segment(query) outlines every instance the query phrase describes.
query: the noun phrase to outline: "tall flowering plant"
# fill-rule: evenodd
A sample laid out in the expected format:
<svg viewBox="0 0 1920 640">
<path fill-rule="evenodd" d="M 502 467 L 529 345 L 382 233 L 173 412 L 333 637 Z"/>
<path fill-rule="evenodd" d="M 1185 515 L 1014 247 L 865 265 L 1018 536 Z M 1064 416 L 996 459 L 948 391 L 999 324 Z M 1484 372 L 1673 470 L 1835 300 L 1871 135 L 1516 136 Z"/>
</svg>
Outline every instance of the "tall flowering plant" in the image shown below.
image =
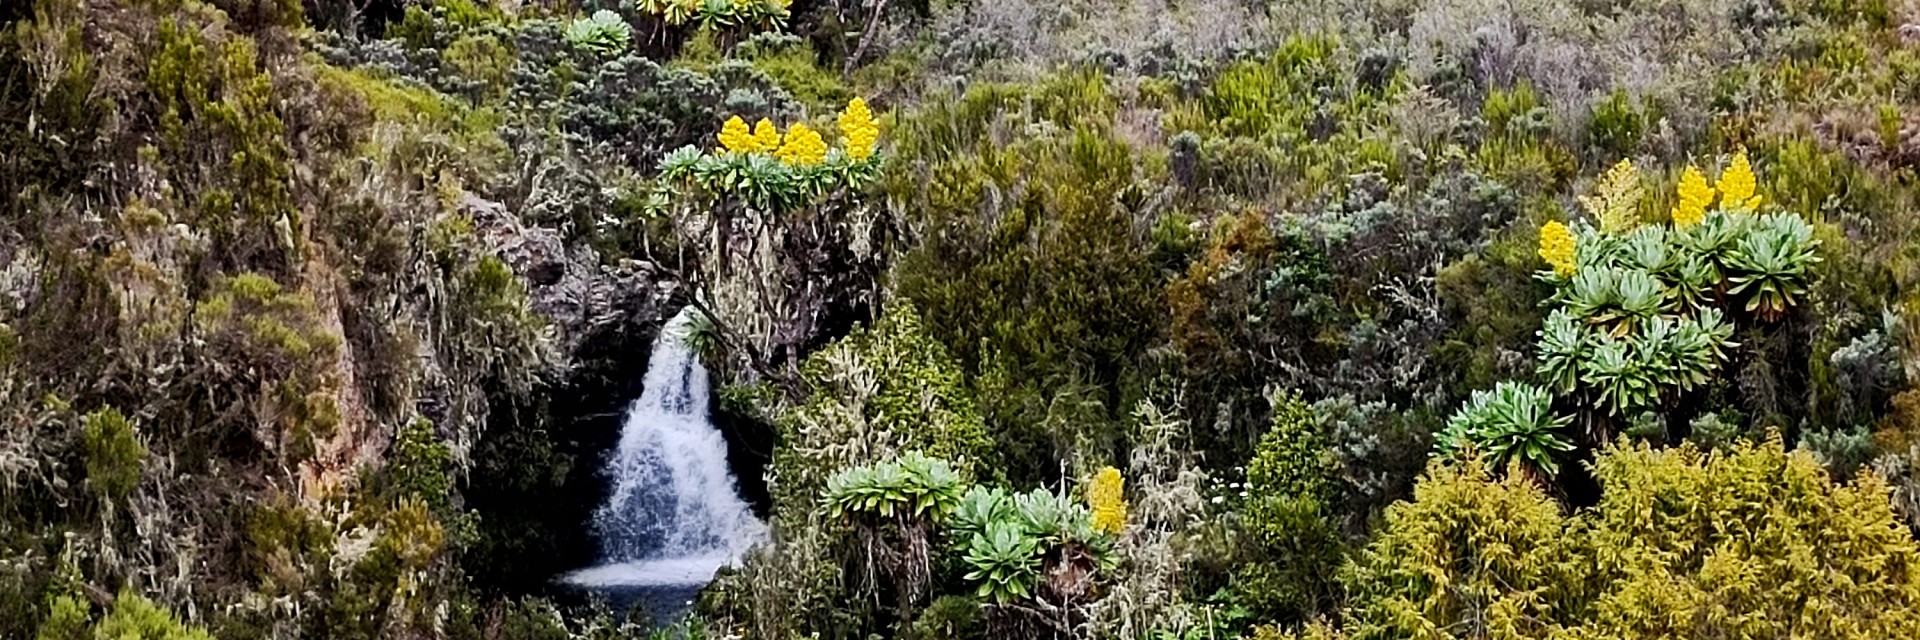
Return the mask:
<svg viewBox="0 0 1920 640">
<path fill-rule="evenodd" d="M 1594 194 L 1580 199 L 1589 220 L 1571 224 L 1550 220 L 1540 229 L 1538 253 L 1547 267 L 1536 276 L 1554 287 L 1549 313 L 1536 340 L 1536 375 L 1543 386 L 1508 386 L 1508 391 L 1525 388 L 1529 416 L 1555 416 L 1550 407 L 1581 410 L 1594 440 L 1605 440 L 1606 425 L 1671 406 L 1681 395 L 1708 388 L 1727 360 L 1736 323 L 1773 323 L 1785 315 L 1806 291 L 1818 244 L 1811 225 L 1793 214 L 1762 211 L 1765 199 L 1756 192 L 1757 180 L 1746 152 L 1735 152 L 1715 181 L 1698 167 L 1686 167 L 1679 178 L 1667 224 L 1645 224 L 1640 206 L 1642 177 L 1629 161 L 1617 164 L 1601 178 Z M 1469 441 L 1483 451 L 1495 444 L 1485 434 L 1513 432 L 1484 426 L 1505 423 L 1487 417 L 1504 415 L 1497 394 L 1478 395 L 1449 422 L 1452 440 Z M 1515 422 L 1529 425 L 1527 433 L 1552 431 L 1536 427 L 1560 418 Z"/>
<path fill-rule="evenodd" d="M 771 211 L 802 206 L 838 189 L 860 190 L 877 177 L 883 158 L 878 154 L 879 124 L 863 99 L 854 98 L 836 119 L 842 138 L 840 146 L 830 146 L 824 135 L 804 122 L 792 122 L 783 133 L 770 119 L 761 119 L 751 127 L 737 115 L 726 120 L 716 135 L 717 148 L 684 147 L 665 156 L 660 167 L 660 182 L 666 186 L 692 184 L 714 195 L 738 197 L 748 206 Z"/>
</svg>

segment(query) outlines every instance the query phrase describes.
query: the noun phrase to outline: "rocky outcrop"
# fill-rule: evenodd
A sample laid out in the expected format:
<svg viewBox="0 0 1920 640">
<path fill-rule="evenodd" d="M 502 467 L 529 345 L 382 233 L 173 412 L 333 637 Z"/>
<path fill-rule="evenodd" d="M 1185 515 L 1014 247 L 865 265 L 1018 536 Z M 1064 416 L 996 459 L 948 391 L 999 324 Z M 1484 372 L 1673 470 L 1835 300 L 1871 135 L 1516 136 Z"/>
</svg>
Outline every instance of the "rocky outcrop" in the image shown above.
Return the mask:
<svg viewBox="0 0 1920 640">
<path fill-rule="evenodd" d="M 671 301 L 681 291 L 681 284 L 645 260 L 621 260 L 609 266 L 593 248 L 580 243 L 569 247 L 558 230 L 524 224 L 503 205 L 467 193 L 461 203 L 461 210 L 473 220 L 475 231 L 490 250 L 513 269 L 527 285 L 529 307 L 553 325 L 557 351 L 564 356 L 562 376 L 568 375 L 583 358 L 592 359 L 595 345 L 607 342 L 626 343 L 637 337 L 643 346 L 678 307 Z"/>
</svg>

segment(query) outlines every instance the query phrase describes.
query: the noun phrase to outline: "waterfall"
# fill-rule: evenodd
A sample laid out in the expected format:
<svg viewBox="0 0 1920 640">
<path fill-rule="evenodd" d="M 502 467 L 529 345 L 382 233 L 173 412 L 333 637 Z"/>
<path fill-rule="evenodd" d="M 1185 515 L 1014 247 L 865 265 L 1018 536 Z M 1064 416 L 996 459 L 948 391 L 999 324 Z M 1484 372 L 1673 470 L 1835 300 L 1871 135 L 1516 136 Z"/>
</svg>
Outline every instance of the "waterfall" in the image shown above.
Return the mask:
<svg viewBox="0 0 1920 640">
<path fill-rule="evenodd" d="M 601 565 L 575 572 L 566 581 L 585 586 L 677 586 L 705 584 L 719 567 L 729 563 L 766 535 L 766 529 L 739 495 L 728 464 L 726 442 L 708 418 L 708 373 L 685 342 L 696 312 L 689 308 L 670 319 L 654 343 L 641 397 L 628 408 L 618 446 L 606 472 L 612 478 L 612 494 L 595 515 L 594 523 L 601 542 Z"/>
</svg>

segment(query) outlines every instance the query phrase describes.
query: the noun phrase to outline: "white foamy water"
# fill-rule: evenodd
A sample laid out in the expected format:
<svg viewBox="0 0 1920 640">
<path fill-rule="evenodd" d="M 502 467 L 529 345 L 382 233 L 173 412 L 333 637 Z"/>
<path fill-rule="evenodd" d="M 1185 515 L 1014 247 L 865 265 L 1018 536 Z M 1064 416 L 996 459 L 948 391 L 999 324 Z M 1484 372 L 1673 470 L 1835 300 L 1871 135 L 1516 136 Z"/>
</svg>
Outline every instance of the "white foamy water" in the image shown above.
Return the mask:
<svg viewBox="0 0 1920 640">
<path fill-rule="evenodd" d="M 569 574 L 568 581 L 575 585 L 598 588 L 615 587 L 660 587 L 702 585 L 711 580 L 715 572 L 730 561 L 730 556 L 712 556 L 684 557 L 637 561 L 596 566 Z"/>
<path fill-rule="evenodd" d="M 684 342 L 695 312 L 688 308 L 669 321 L 655 341 L 641 397 L 628 408 L 618 448 L 607 470 L 614 483 L 609 499 L 594 516 L 602 546 L 601 565 L 568 574 L 565 581 L 586 587 L 702 585 L 720 568 L 766 537 L 766 528 L 740 496 L 728 463 L 726 441 L 708 419 L 708 373 Z"/>
</svg>

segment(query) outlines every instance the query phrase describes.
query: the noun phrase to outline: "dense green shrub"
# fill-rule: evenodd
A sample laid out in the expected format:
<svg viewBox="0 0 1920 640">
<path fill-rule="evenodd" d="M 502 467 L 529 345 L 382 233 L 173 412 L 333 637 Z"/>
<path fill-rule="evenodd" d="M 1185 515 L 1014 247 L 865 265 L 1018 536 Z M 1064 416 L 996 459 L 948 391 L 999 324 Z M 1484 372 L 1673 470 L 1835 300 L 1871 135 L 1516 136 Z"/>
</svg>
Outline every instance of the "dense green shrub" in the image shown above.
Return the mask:
<svg viewBox="0 0 1920 640">
<path fill-rule="evenodd" d="M 116 409 L 109 407 L 86 414 L 82 430 L 82 441 L 88 484 L 98 494 L 102 501 L 110 504 L 124 501 L 141 479 L 141 465 L 147 455 L 147 450 L 139 440 L 131 422 Z"/>
<path fill-rule="evenodd" d="M 1920 588 L 1904 578 L 1920 561 L 1920 549 L 1895 519 L 1882 482 L 1869 477 L 1853 485 L 1835 485 L 1811 456 L 1787 452 L 1777 437 L 1705 455 L 1689 445 L 1667 450 L 1625 444 L 1599 455 L 1593 467 L 1603 491 L 1599 504 L 1567 516 L 1538 489 L 1515 477 L 1496 482 L 1477 465 L 1435 466 L 1417 488 L 1415 501 L 1392 507 L 1381 532 L 1343 576 L 1353 598 L 1343 630 L 1352 637 L 1460 637 L 1464 636 L 1626 638 L 1720 635 L 1772 637 L 1798 629 L 1820 629 L 1836 638 L 1905 636 L 1920 630 L 1914 611 Z"/>
<path fill-rule="evenodd" d="M 1319 431 L 1312 409 L 1295 394 L 1273 398 L 1272 427 L 1262 438 L 1246 468 L 1246 498 L 1240 522 L 1247 535 L 1231 577 L 1229 601 L 1247 611 L 1255 620 L 1292 624 L 1302 622 L 1330 609 L 1339 600 L 1334 575 L 1345 552 L 1333 507 L 1336 503 L 1337 460 Z"/>
<path fill-rule="evenodd" d="M 104 617 L 99 621 L 94 630 L 95 638 L 135 639 L 142 640 L 212 640 L 212 636 L 203 630 L 182 624 L 170 613 L 138 595 L 130 592 L 122 592 L 114 601 Z"/>
<path fill-rule="evenodd" d="M 438 512 L 444 513 L 453 497 L 454 477 L 453 461 L 447 444 L 436 436 L 432 424 L 423 418 L 417 418 L 403 425 L 396 435 L 389 454 L 386 470 L 399 492 L 419 498 Z"/>
</svg>

